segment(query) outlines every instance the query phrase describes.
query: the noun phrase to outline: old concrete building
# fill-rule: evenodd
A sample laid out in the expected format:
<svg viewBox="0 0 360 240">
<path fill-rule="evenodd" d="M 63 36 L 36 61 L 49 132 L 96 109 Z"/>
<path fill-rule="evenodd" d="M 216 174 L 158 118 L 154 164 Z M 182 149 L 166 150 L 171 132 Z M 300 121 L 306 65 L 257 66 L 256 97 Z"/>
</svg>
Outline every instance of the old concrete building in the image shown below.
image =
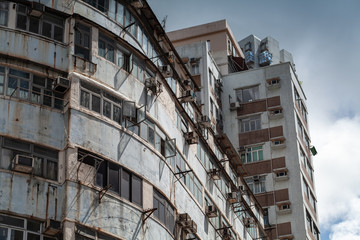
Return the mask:
<svg viewBox="0 0 360 240">
<path fill-rule="evenodd" d="M 217 130 L 216 109 L 222 109 L 216 93 L 201 95 L 200 87 L 206 83 L 192 77 L 186 65 L 193 61 L 179 56 L 147 2 L 138 0 L 75 0 L 43 1 L 0 1 L 0 239 L 44 240 L 65 239 L 73 240 L 94 239 L 267 239 L 264 227 L 263 210 L 245 182 L 241 159 L 226 137 Z M 220 78 L 220 70 L 209 60 L 213 80 Z M 243 59 L 236 41 L 232 38 L 235 56 Z M 195 101 L 200 98 L 210 105 L 205 110 Z M 233 65 L 229 68 L 232 72 L 244 66 Z"/>
<path fill-rule="evenodd" d="M 231 142 L 232 147 L 236 149 L 244 167 L 245 180 L 264 210 L 265 229 L 271 239 L 320 239 L 313 171 L 312 154 L 316 154 L 316 150 L 311 144 L 307 116 L 306 97 L 295 71 L 295 67 L 291 54 L 285 50 L 279 50 L 279 43 L 274 39 L 270 37 L 261 40 L 252 35 L 240 41 L 238 45 L 231 40 L 231 44 L 222 38 L 212 38 L 225 32 L 231 34 L 231 30 L 219 31 L 219 24 L 229 30 L 225 20 L 170 32 L 169 36 L 174 43 L 181 57 L 188 56 L 201 62 L 198 74 L 201 80 L 201 105 L 203 114 L 211 115 L 212 99 L 219 99 L 216 104 L 219 122 L 215 122 L 217 129 L 221 129 L 220 138 L 222 142 Z M 230 49 L 233 45 L 237 50 L 240 46 L 246 54 L 238 53 L 234 55 L 244 56 L 246 64 L 250 70 L 245 67 L 233 72 L 229 71 L 233 52 L 224 52 L 221 58 L 218 50 Z M 215 72 L 217 86 L 213 84 L 212 72 Z M 211 37 L 211 47 L 206 47 L 206 43 Z M 216 46 L 216 50 L 212 50 L 212 46 Z M 198 49 L 207 49 L 202 51 Z"/>
</svg>

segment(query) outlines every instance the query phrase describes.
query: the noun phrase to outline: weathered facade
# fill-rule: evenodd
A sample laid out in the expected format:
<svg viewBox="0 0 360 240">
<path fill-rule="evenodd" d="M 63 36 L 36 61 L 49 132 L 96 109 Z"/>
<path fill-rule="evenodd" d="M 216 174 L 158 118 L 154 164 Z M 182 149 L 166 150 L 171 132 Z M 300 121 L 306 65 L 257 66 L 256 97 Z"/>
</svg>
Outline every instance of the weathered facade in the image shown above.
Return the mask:
<svg viewBox="0 0 360 240">
<path fill-rule="evenodd" d="M 244 172 L 240 159 L 233 148 L 224 145 L 218 138 L 220 134 L 208 124 L 195 100 L 201 83 L 194 79 L 174 48 L 146 1 L 96 0 L 79 0 L 49 1 L 45 0 L 40 2 L 22 1 L 0 1 L 0 239 L 72 239 L 266 239 L 263 221 L 263 212 L 258 202 L 248 189 L 242 176 Z"/>
<path fill-rule="evenodd" d="M 215 129 L 219 130 L 219 139 L 224 146 L 230 146 L 235 149 L 241 160 L 244 173 L 245 181 L 262 207 L 264 212 L 265 229 L 270 239 L 320 239 L 313 171 L 312 155 L 317 153 L 311 144 L 307 116 L 306 97 L 295 71 L 295 66 L 291 54 L 285 50 L 280 50 L 278 41 L 270 37 L 260 40 L 252 34 L 237 44 L 225 20 L 223 20 L 170 32 L 169 35 L 181 56 L 191 58 L 199 62 L 199 67 L 195 63 L 191 65 L 192 73 L 199 68 L 196 77 L 201 80 L 201 101 L 202 113 L 211 117 L 215 110 L 217 118 L 214 122 Z M 240 68 L 242 62 L 240 57 L 244 57 L 246 67 Z M 229 49 L 240 49 L 241 54 Z M 234 61 L 239 68 L 232 68 Z"/>
</svg>

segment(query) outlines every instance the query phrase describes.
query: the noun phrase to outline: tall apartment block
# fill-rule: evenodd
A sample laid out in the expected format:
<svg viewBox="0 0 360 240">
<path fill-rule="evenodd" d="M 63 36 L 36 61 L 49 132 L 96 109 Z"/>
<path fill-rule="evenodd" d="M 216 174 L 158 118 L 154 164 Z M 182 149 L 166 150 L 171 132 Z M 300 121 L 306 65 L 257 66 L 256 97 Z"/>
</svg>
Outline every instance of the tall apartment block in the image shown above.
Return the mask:
<svg viewBox="0 0 360 240">
<path fill-rule="evenodd" d="M 221 71 L 232 72 L 246 69 L 244 57 L 237 43 L 230 33 L 232 47 L 213 52 L 215 59 L 209 57 L 205 64 L 197 56 L 181 59 L 146 0 L 112 0 L 16 1 L 0 1 L 0 240 L 89 240 L 117 240 L 222 239 L 231 240 L 268 239 L 264 223 L 264 211 L 243 178 L 245 169 L 237 150 L 220 130 L 223 121 L 221 113 Z M 193 48 L 208 54 L 209 41 Z M 204 71 L 213 82 L 209 85 L 198 73 Z M 205 94 L 200 90 L 206 87 L 209 93 Z M 221 35 L 225 45 L 228 39 Z M 202 107 L 201 102 L 206 102 L 206 108 Z"/>
<path fill-rule="evenodd" d="M 279 50 L 279 43 L 274 39 L 270 37 L 261 40 L 252 35 L 240 41 L 239 45 L 233 41 L 233 37 L 226 21 L 215 22 L 170 32 L 169 35 L 181 57 L 188 56 L 200 62 L 199 73 L 195 63 L 190 66 L 191 74 L 198 74 L 193 78 L 201 78 L 201 101 L 202 113 L 211 116 L 212 102 L 217 102 L 216 111 L 220 113 L 218 119 L 222 121 L 215 122 L 219 140 L 225 143 L 229 141 L 241 159 L 245 181 L 262 207 L 265 214 L 264 219 L 265 229 L 271 239 L 320 239 L 313 174 L 312 154 L 317 154 L 315 149 L 311 144 L 307 116 L 306 97 L 295 72 L 295 67 L 291 54 L 285 50 Z M 236 71 L 231 71 L 232 59 L 244 56 L 245 66 Z M 243 49 L 244 54 L 226 50 L 233 49 Z M 215 62 L 215 66 L 219 63 L 222 67 L 212 67 L 208 62 Z M 241 61 L 237 61 L 237 66 L 242 66 Z M 205 47 L 208 42 L 206 51 L 200 49 Z"/>
</svg>

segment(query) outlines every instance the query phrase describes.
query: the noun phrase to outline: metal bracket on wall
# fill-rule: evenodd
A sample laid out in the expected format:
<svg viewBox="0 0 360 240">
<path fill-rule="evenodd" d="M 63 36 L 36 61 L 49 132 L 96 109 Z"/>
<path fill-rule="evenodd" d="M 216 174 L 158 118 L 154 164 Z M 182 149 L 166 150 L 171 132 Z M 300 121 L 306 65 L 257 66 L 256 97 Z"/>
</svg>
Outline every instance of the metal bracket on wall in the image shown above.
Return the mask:
<svg viewBox="0 0 360 240">
<path fill-rule="evenodd" d="M 108 185 L 106 186 L 99 191 L 99 205 L 101 202 L 101 200 L 109 189 L 111 188 L 111 185 Z"/>
<path fill-rule="evenodd" d="M 156 209 L 157 211 L 157 208 L 151 208 L 153 209 L 149 209 L 142 212 L 143 221 L 142 219 L 143 225 L 145 222 L 151 215 Z"/>
</svg>

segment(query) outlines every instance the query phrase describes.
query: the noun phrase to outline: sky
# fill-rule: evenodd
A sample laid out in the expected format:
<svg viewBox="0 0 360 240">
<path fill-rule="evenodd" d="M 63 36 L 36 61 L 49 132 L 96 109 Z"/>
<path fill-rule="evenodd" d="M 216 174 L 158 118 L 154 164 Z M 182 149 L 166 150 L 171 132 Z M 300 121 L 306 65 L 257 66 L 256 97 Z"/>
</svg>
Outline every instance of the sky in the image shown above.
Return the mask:
<svg viewBox="0 0 360 240">
<path fill-rule="evenodd" d="M 270 35 L 279 41 L 280 49 L 285 49 L 292 53 L 298 76 L 307 97 L 307 103 L 312 144 L 316 147 L 318 154 L 313 158 L 315 170 L 315 180 L 318 210 L 322 240 L 360 240 L 360 89 L 360 78 L 358 72 L 360 68 L 360 0 L 254 0 L 248 1 L 234 0 L 147 0 L 160 22 L 167 16 L 166 23 L 166 31 L 170 31 L 224 19 L 226 19 L 235 37 L 238 41 L 252 34 L 262 39 Z"/>
</svg>

